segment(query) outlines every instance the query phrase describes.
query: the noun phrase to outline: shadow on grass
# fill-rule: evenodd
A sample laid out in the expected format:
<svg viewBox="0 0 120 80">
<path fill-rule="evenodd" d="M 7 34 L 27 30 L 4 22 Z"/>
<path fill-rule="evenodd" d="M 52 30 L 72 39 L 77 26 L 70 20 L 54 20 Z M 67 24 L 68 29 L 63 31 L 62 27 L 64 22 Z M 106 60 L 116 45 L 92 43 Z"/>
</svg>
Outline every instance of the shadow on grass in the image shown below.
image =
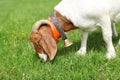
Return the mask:
<svg viewBox="0 0 120 80">
<path fill-rule="evenodd" d="M 94 50 L 100 52 L 104 47 L 106 50 L 106 45 L 103 39 L 102 34 L 99 30 L 98 32 L 94 32 L 89 34 L 89 36 L 87 44 L 87 51 L 93 50 L 94 52 Z M 71 52 L 75 52 L 74 53 L 78 51 L 76 50 L 79 50 L 81 44 L 81 40 L 74 40 L 73 45 L 69 47 L 65 48 L 63 47 L 59 49 L 58 48 L 57 55 L 60 56 L 67 55 L 71 53 Z M 116 37 L 113 37 L 113 42 L 114 46 L 116 46 L 120 37 L 120 36 Z"/>
</svg>

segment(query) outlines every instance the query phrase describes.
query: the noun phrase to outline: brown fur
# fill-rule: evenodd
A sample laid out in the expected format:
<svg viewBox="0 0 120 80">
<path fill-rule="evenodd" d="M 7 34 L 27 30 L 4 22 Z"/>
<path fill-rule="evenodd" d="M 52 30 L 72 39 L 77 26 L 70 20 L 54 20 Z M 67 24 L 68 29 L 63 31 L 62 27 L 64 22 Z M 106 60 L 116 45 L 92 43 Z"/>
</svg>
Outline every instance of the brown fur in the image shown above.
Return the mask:
<svg viewBox="0 0 120 80">
<path fill-rule="evenodd" d="M 76 29 L 78 28 L 74 26 L 72 22 L 65 17 L 61 15 L 58 11 L 56 11 L 54 12 L 62 28 L 65 32 L 71 30 Z"/>
<path fill-rule="evenodd" d="M 49 56 L 50 60 L 51 60 L 55 57 L 57 50 L 57 44 L 58 40 L 55 39 L 52 33 L 48 27 L 49 23 L 48 25 L 41 25 L 38 31 L 39 32 L 31 32 L 30 37 L 30 39 L 34 46 L 36 52 L 40 54 L 45 53 Z M 61 15 L 59 12 L 56 11 L 54 12 L 57 18 L 59 23 L 60 23 L 61 28 L 65 31 L 67 31 L 71 30 L 76 29 L 76 28 L 69 19 L 68 21 L 67 18 Z M 53 23 L 53 21 L 50 22 Z"/>
<path fill-rule="evenodd" d="M 41 26 L 38 32 L 39 33 L 34 33 L 32 32 L 30 36 L 30 40 L 32 41 L 36 52 L 39 53 L 47 53 L 47 54 L 49 57 L 51 61 L 54 57 L 57 51 L 57 48 L 56 41 L 52 34 L 46 24 L 46 26 L 45 26 Z"/>
<path fill-rule="evenodd" d="M 37 33 L 33 32 L 31 32 L 30 37 L 30 39 L 33 44 L 34 48 L 37 53 L 43 53 L 43 49 L 42 48 L 39 44 L 42 37 L 41 36 L 37 31 Z"/>
</svg>

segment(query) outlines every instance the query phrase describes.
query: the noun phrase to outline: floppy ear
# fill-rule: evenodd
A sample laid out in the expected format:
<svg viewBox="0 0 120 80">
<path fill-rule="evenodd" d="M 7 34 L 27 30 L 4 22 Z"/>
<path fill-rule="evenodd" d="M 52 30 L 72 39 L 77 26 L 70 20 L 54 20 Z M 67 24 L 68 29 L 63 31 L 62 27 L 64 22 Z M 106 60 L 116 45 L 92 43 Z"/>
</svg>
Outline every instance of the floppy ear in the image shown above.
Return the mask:
<svg viewBox="0 0 120 80">
<path fill-rule="evenodd" d="M 57 45 L 55 39 L 52 34 L 48 28 L 49 27 L 44 26 L 42 28 L 41 26 L 40 33 L 42 37 L 40 43 L 45 52 L 47 53 L 51 61 L 52 60 L 53 60 L 56 54 L 57 50 Z"/>
</svg>

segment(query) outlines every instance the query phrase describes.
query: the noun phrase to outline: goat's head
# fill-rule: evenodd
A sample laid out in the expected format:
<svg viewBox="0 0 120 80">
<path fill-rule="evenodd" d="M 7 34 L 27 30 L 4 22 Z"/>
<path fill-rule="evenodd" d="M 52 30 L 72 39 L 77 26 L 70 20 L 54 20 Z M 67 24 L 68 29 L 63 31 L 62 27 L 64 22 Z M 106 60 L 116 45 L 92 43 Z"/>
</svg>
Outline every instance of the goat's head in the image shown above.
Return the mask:
<svg viewBox="0 0 120 80">
<path fill-rule="evenodd" d="M 38 53 L 39 57 L 46 61 L 47 59 L 47 55 L 51 61 L 52 60 L 53 60 L 56 54 L 57 50 L 57 40 L 54 36 L 50 30 L 49 26 L 54 26 L 50 21 L 46 20 L 41 20 L 39 21 L 38 21 L 33 25 L 31 34 L 30 35 L 30 39 L 34 46 L 36 53 Z M 60 37 L 59 33 L 57 36 L 58 37 Z"/>
</svg>

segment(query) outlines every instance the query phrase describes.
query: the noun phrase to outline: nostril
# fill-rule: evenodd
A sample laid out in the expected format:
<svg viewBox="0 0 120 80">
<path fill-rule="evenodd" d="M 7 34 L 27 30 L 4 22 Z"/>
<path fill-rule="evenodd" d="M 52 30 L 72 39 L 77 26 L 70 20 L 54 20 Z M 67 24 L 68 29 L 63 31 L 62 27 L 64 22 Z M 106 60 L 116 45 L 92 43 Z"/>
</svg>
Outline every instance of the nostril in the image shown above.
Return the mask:
<svg viewBox="0 0 120 80">
<path fill-rule="evenodd" d="M 38 53 L 39 57 L 45 61 L 47 61 L 47 55 L 45 53 L 39 54 L 41 53 Z"/>
</svg>

